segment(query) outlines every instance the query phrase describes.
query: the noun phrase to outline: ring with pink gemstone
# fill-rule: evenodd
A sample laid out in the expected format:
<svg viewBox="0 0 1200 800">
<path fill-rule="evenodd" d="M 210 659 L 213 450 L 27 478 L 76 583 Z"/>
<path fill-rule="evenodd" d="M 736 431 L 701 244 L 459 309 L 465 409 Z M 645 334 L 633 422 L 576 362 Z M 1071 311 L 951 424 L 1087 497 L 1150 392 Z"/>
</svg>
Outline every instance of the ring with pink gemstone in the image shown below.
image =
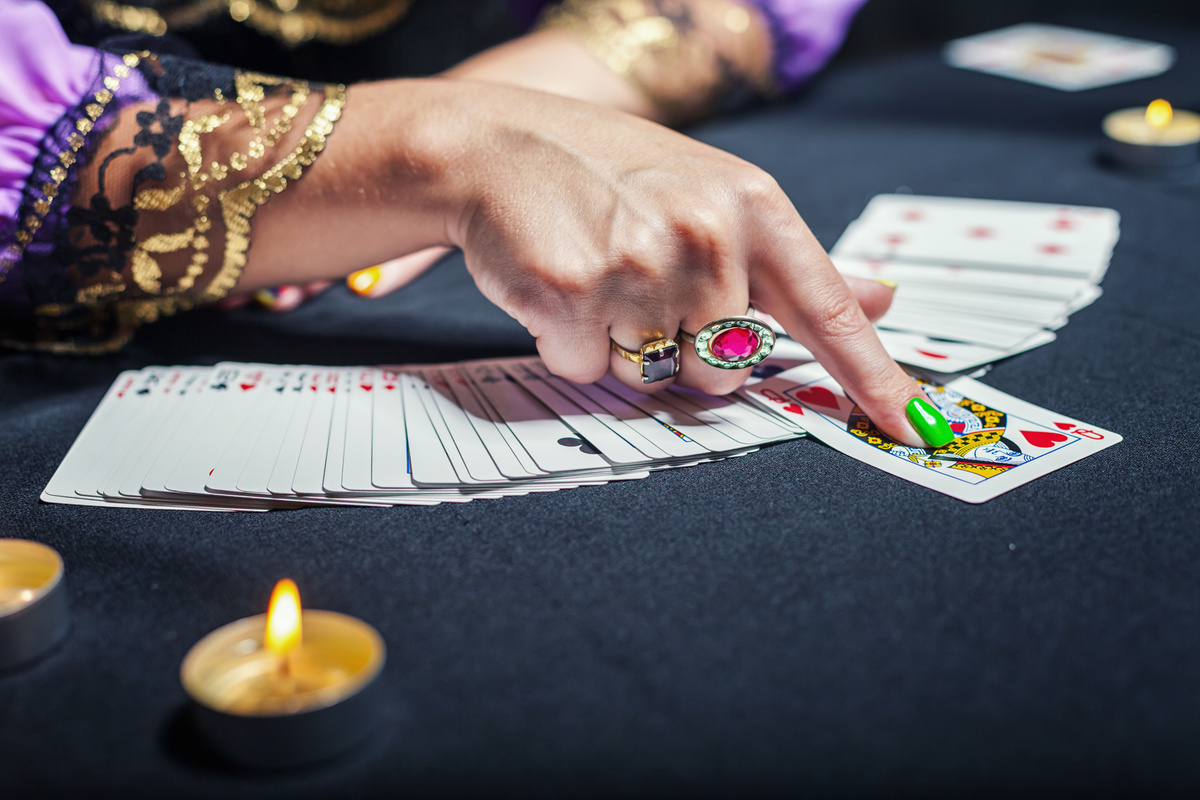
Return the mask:
<svg viewBox="0 0 1200 800">
<path fill-rule="evenodd" d="M 775 341 L 775 334 L 769 326 L 751 315 L 746 315 L 718 319 L 706 324 L 694 335 L 680 330 L 678 338 L 692 344 L 700 358 L 710 365 L 722 369 L 740 369 L 753 367 L 771 354 Z"/>
</svg>

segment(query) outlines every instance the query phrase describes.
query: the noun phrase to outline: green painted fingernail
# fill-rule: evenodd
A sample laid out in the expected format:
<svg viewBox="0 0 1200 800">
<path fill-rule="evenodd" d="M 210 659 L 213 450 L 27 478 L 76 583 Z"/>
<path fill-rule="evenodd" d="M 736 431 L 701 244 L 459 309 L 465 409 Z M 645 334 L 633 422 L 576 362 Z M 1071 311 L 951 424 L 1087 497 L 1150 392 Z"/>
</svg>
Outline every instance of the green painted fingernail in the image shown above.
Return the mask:
<svg viewBox="0 0 1200 800">
<path fill-rule="evenodd" d="M 906 406 L 906 414 L 908 419 L 923 439 L 932 447 L 940 447 L 952 441 L 955 437 L 947 421 L 940 411 L 927 401 L 918 397 L 913 397 Z"/>
</svg>

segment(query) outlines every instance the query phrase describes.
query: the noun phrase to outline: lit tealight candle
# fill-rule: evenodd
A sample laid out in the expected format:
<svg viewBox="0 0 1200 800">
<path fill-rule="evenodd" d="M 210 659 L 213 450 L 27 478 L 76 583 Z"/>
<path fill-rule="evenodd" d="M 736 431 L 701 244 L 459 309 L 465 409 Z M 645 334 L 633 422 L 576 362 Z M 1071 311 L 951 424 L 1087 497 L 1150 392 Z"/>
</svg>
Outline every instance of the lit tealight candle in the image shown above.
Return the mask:
<svg viewBox="0 0 1200 800">
<path fill-rule="evenodd" d="M 67 606 L 62 581 L 64 570 L 62 559 L 54 549 L 32 541 L 0 538 L 0 670 L 10 669 L 32 661 L 46 652 L 62 639 L 67 630 Z"/>
<path fill-rule="evenodd" d="M 1116 164 L 1138 168 L 1163 168 L 1180 167 L 1195 163 L 1200 155 L 1200 114 L 1173 109 L 1168 101 L 1159 98 L 1145 108 L 1130 108 L 1111 113 L 1104 119 L 1103 129 L 1108 138 L 1107 153 Z"/>
<path fill-rule="evenodd" d="M 230 760 L 247 766 L 272 767 L 295 766 L 329 758 L 351 749 L 374 729 L 379 705 L 369 692 L 385 661 L 385 645 L 375 628 L 353 617 L 329 611 L 301 610 L 299 594 L 293 581 L 283 579 L 274 589 L 267 614 L 238 620 L 207 635 L 190 650 L 181 666 L 181 682 L 195 704 L 197 726 L 212 747 Z"/>
</svg>

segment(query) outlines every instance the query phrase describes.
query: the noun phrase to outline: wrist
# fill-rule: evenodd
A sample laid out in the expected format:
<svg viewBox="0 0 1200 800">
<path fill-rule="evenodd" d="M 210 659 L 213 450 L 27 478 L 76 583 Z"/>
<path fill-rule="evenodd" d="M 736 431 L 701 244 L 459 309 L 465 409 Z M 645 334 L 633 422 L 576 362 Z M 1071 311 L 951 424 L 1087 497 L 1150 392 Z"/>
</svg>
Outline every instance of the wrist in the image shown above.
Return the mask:
<svg viewBox="0 0 1200 800">
<path fill-rule="evenodd" d="M 342 143 L 347 151 L 353 148 L 354 169 L 345 169 L 351 180 L 343 193 L 353 205 L 363 204 L 367 213 L 385 214 L 404 221 L 403 226 L 390 225 L 390 233 L 402 240 L 392 243 L 404 252 L 428 246 L 455 244 L 451 239 L 466 194 L 460 163 L 465 143 L 462 135 L 463 107 L 453 82 L 429 78 L 361 84 L 349 89 L 348 115 L 353 114 L 355 132 Z"/>
</svg>

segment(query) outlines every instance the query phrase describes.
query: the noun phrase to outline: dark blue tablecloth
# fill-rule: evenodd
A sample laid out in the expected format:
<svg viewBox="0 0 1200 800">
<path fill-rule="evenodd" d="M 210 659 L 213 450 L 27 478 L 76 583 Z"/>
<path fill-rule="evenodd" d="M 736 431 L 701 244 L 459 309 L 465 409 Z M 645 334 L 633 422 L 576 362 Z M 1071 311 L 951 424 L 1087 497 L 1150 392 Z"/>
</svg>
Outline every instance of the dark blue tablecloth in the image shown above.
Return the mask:
<svg viewBox="0 0 1200 800">
<path fill-rule="evenodd" d="M 933 52 L 836 67 L 796 101 L 695 131 L 773 172 L 824 244 L 831 245 L 873 194 L 893 191 L 1109 206 L 1120 210 L 1122 232 L 1100 301 L 1074 316 L 1054 344 L 1000 363 L 984 381 L 1016 396 L 1124 434 L 1124 443 L 977 508 L 866 467 L 810 439 L 723 463 L 657 474 L 644 481 L 436 508 L 326 509 L 235 515 L 45 506 L 36 498 L 110 382 L 122 368 L 230 359 L 345 364 L 447 359 L 532 352 L 527 334 L 481 298 L 456 257 L 390 298 L 364 302 L 340 287 L 291 315 L 194 313 L 147 328 L 123 354 L 95 359 L 0 355 L 0 535 L 32 538 L 55 546 L 65 557 L 73 630 L 58 651 L 26 671 L 0 676 L 0 797 L 153 795 L 158 797 L 776 795 L 850 796 L 1185 795 L 1200 785 L 1200 478 L 1197 462 L 1200 341 L 1200 182 L 1140 180 L 1097 164 L 1103 114 L 1161 96 L 1200 108 L 1200 34 L 1163 29 L 1156 37 L 1179 47 L 1179 65 L 1161 77 L 1075 95 L 947 68 Z M 176 674 L 185 651 L 212 628 L 262 610 L 275 579 L 295 577 L 308 605 L 351 613 L 377 625 L 391 650 L 383 678 L 386 723 L 360 751 L 329 766 L 269 776 L 225 769 L 195 741 Z"/>
</svg>

